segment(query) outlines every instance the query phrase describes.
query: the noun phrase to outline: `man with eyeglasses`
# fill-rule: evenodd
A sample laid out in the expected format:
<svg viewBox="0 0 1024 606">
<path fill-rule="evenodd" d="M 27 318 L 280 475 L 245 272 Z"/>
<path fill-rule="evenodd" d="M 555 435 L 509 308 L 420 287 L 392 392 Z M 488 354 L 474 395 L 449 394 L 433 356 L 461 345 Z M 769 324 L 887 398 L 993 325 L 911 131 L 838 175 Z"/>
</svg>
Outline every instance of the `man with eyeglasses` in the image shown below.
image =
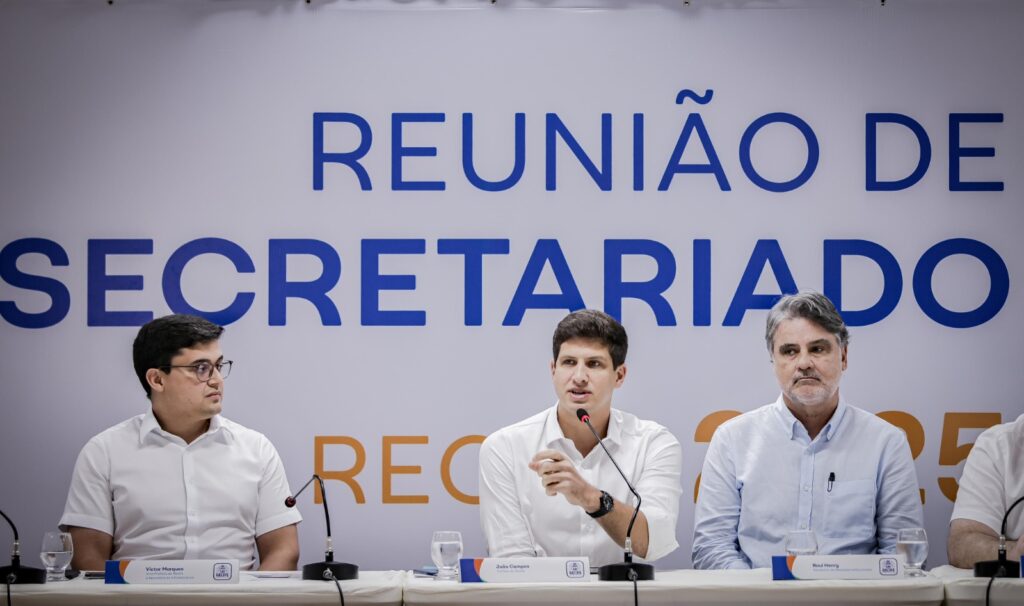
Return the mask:
<svg viewBox="0 0 1024 606">
<path fill-rule="evenodd" d="M 233 362 L 225 360 L 218 342 L 224 328 L 196 316 L 176 314 L 150 321 L 139 330 L 133 345 L 134 369 L 151 403 L 151 409 L 102 432 L 87 443 L 78 457 L 60 525 L 72 534 L 75 549 L 72 567 L 84 570 L 103 569 L 107 559 L 237 559 L 244 570 L 255 567 L 258 553 L 260 570 L 295 570 L 299 553 L 296 523 L 302 520 L 297 510 L 283 505 L 290 492 L 282 462 L 267 437 L 220 416 L 225 382 Z"/>
</svg>

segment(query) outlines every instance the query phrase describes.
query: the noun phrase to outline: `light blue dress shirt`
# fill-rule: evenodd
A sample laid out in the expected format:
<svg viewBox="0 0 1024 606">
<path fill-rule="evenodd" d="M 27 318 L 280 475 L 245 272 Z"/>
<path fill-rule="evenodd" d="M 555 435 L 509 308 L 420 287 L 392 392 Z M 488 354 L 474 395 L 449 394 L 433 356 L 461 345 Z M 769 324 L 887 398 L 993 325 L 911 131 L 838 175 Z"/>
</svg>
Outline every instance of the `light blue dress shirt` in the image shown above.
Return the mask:
<svg viewBox="0 0 1024 606">
<path fill-rule="evenodd" d="M 781 395 L 777 401 L 737 417 L 721 425 L 714 434 L 704 462 L 696 508 L 692 557 L 696 569 L 752 568 L 769 567 L 772 555 L 785 555 L 785 536 L 790 530 L 813 529 L 817 536 L 819 554 L 895 553 L 897 530 L 923 526 L 923 515 L 915 469 L 906 437 L 901 430 L 868 412 L 846 404 L 842 397 L 831 419 L 814 440 L 786 406 Z"/>
</svg>

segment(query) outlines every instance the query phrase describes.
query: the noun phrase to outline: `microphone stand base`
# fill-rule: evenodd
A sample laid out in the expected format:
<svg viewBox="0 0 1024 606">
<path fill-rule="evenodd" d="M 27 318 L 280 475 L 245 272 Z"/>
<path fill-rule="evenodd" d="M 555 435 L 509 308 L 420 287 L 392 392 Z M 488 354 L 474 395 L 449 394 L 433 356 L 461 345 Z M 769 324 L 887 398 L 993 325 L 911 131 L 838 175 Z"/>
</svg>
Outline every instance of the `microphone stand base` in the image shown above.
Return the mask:
<svg viewBox="0 0 1024 606">
<path fill-rule="evenodd" d="M 601 581 L 632 581 L 630 573 L 635 572 L 637 581 L 654 580 L 654 566 L 649 564 L 639 563 L 624 563 L 609 564 L 599 567 L 599 572 L 598 576 Z"/>
<path fill-rule="evenodd" d="M 995 560 L 990 561 L 980 561 L 975 564 L 974 569 L 974 576 L 987 578 L 992 577 L 1000 578 L 1009 577 L 1016 578 L 1020 577 L 1020 563 L 1009 560 L 1005 561 Z"/>
<path fill-rule="evenodd" d="M 0 567 L 0 584 L 6 583 L 9 577 L 13 575 L 14 579 L 9 584 L 41 584 L 45 583 L 47 574 L 45 570 L 41 569 L 17 565 L 6 566 Z"/>
<path fill-rule="evenodd" d="M 302 578 L 305 580 L 329 580 L 333 579 L 342 580 L 352 580 L 358 578 L 358 566 L 353 564 L 323 561 L 304 565 L 302 569 Z"/>
</svg>

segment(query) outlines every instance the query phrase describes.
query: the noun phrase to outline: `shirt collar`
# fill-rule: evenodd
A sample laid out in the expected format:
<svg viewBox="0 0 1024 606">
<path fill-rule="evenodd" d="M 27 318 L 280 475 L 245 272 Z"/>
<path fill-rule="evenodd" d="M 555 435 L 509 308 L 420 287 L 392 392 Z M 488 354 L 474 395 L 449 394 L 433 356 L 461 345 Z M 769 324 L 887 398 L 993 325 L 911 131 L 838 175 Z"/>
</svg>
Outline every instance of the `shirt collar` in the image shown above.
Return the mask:
<svg viewBox="0 0 1024 606">
<path fill-rule="evenodd" d="M 623 417 L 621 412 L 613 408 L 610 412 L 609 424 L 606 438 L 604 440 L 607 444 L 617 446 L 623 443 L 622 437 Z"/>
<path fill-rule="evenodd" d="M 841 428 L 848 406 L 841 394 L 840 396 L 838 406 L 829 422 L 825 427 L 823 431 L 827 440 L 831 441 L 836 435 Z"/>
<path fill-rule="evenodd" d="M 542 435 L 543 442 L 547 448 L 554 448 L 563 444 L 567 439 L 562 431 L 557 419 L 558 402 L 556 401 L 555 406 L 550 408 L 545 420 Z"/>
<path fill-rule="evenodd" d="M 157 437 L 161 437 L 165 439 L 172 439 L 176 437 L 162 429 L 151 408 L 143 415 L 139 429 L 139 436 L 140 444 L 145 444 L 147 440 Z M 225 442 L 231 441 L 232 435 L 229 426 L 225 424 L 221 415 L 217 414 L 210 419 L 210 424 L 208 430 L 195 441 L 198 441 L 209 435 L 211 440 L 215 438 Z"/>
<path fill-rule="evenodd" d="M 151 409 L 150 408 L 142 417 L 139 429 L 139 436 L 140 444 L 144 444 L 147 438 L 152 434 L 161 435 L 162 431 Z"/>
<path fill-rule="evenodd" d="M 547 448 L 554 448 L 567 443 L 572 443 L 564 434 L 559 424 L 557 415 L 558 405 L 557 400 L 554 407 L 550 408 L 544 424 L 542 435 L 543 442 Z M 622 426 L 624 420 L 621 411 L 611 408 L 607 434 L 603 441 L 608 447 L 619 446 L 622 442 Z"/>
<path fill-rule="evenodd" d="M 790 439 L 794 439 L 798 435 L 798 431 L 806 432 L 802 425 L 792 412 L 786 405 L 782 394 L 780 394 L 775 404 L 775 407 L 781 421 L 788 432 Z M 848 406 L 840 393 L 839 403 L 832 416 L 819 435 L 823 436 L 826 441 L 830 441 L 835 437 L 841 426 L 847 410 Z"/>
</svg>

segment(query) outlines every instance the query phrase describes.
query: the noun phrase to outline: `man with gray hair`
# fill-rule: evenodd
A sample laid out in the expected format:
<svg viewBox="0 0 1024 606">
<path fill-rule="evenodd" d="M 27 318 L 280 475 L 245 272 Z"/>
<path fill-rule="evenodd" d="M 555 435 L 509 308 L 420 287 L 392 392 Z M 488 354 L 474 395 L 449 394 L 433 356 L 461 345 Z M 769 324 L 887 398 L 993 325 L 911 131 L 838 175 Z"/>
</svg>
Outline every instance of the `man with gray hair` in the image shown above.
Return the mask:
<svg viewBox="0 0 1024 606">
<path fill-rule="evenodd" d="M 766 341 L 781 393 L 777 401 L 741 415 L 721 425 L 712 438 L 703 467 L 695 517 L 692 557 L 695 569 L 757 568 L 770 566 L 772 555 L 784 555 L 786 535 L 792 531 L 813 530 L 819 554 L 862 554 L 895 552 L 898 529 L 922 526 L 923 517 L 914 465 L 906 438 L 900 430 L 872 414 L 848 404 L 839 393 L 840 379 L 848 364 L 849 331 L 831 301 L 819 292 L 805 292 L 780 298 L 767 316 Z"/>
</svg>

